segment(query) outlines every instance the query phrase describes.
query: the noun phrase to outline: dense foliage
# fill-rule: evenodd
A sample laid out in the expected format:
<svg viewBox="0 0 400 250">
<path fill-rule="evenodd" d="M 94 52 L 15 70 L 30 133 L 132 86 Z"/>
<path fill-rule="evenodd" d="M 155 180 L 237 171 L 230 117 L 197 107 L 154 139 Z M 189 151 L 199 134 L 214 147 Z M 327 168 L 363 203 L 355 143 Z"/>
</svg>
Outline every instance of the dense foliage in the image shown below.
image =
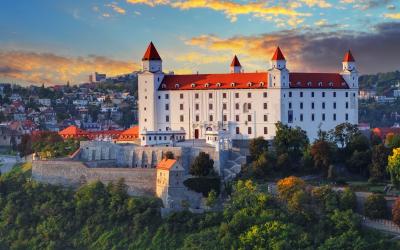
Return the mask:
<svg viewBox="0 0 400 250">
<path fill-rule="evenodd" d="M 154 249 L 365 249 L 398 249 L 397 242 L 390 242 L 380 235 L 361 229 L 360 218 L 350 210 L 344 210 L 334 204 L 323 199 L 330 200 L 329 195 L 320 195 L 321 204 L 331 204 L 329 209 L 315 209 L 324 206 L 309 199 L 302 204 L 310 209 L 296 210 L 294 205 L 289 210 L 287 200 L 279 200 L 267 194 L 251 181 L 240 181 L 235 184 L 230 200 L 222 211 L 195 215 L 188 212 L 175 213 L 163 219 L 160 215 L 161 202 L 157 199 L 129 197 L 126 193 L 126 188 L 122 181 L 105 186 L 99 182 L 91 183 L 75 191 L 37 183 L 21 173 L 13 173 L 0 177 L 0 249 Z M 309 191 L 301 189 L 307 197 Z"/>
<path fill-rule="evenodd" d="M 379 194 L 372 194 L 367 197 L 367 198 L 364 204 L 364 212 L 367 217 L 374 219 L 383 219 L 387 217 L 387 208 L 386 201 L 383 195 Z"/>
</svg>

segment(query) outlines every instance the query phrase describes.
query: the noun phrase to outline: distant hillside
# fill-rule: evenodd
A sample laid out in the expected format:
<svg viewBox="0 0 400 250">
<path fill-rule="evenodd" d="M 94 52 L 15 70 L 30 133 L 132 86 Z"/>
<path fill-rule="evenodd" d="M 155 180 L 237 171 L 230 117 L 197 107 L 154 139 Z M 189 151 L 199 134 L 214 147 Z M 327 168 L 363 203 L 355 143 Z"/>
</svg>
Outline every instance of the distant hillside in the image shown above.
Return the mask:
<svg viewBox="0 0 400 250">
<path fill-rule="evenodd" d="M 400 85 L 400 71 L 393 71 L 395 72 L 379 73 L 371 75 L 366 75 L 360 76 L 359 81 L 360 90 L 361 89 L 374 89 L 377 91 L 377 95 L 383 95 L 390 96 L 392 95 L 392 91 L 395 87 L 396 84 Z"/>
</svg>

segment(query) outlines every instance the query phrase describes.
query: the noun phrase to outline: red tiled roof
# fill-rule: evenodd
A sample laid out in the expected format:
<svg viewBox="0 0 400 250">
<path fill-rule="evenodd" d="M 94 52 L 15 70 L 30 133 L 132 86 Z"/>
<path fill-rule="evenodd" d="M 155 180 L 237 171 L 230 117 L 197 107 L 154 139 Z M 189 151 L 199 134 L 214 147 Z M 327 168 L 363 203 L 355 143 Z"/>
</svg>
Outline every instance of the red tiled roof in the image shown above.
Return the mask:
<svg viewBox="0 0 400 250">
<path fill-rule="evenodd" d="M 162 160 L 158 163 L 156 168 L 159 169 L 165 170 L 169 170 L 175 165 L 176 161 L 175 159 L 164 159 Z"/>
<path fill-rule="evenodd" d="M 345 54 L 343 61 L 344 62 L 355 62 L 355 60 L 350 50 Z"/>
<path fill-rule="evenodd" d="M 290 88 L 314 88 L 319 89 L 324 88 L 329 89 L 333 88 L 334 89 L 345 89 L 349 88 L 346 82 L 340 74 L 336 73 L 289 73 Z"/>
<path fill-rule="evenodd" d="M 241 67 L 241 65 L 236 55 L 235 55 L 232 61 L 230 66 L 233 67 L 237 66 L 240 67 Z"/>
<path fill-rule="evenodd" d="M 285 60 L 285 58 L 280 48 L 279 49 L 279 45 L 276 49 L 274 54 L 272 58 L 270 59 L 274 61 L 279 60 Z"/>
<path fill-rule="evenodd" d="M 166 75 L 163 80 L 158 90 L 196 90 L 219 89 L 266 89 L 268 86 L 268 72 L 263 72 L 261 73 L 246 73 L 236 74 L 232 73 L 226 74 L 204 74 L 182 75 Z M 314 88 L 319 89 L 323 88 L 330 89 L 345 89 L 349 88 L 346 82 L 340 74 L 336 73 L 289 73 L 290 88 Z"/>
<path fill-rule="evenodd" d="M 161 58 L 158 53 L 153 43 L 151 41 L 142 59 L 142 61 L 153 60 L 161 60 Z"/>
<path fill-rule="evenodd" d="M 265 73 L 245 73 L 237 74 L 233 73 L 223 74 L 203 74 L 181 75 L 165 75 L 165 76 L 160 86 L 159 90 L 196 90 L 219 89 L 246 89 L 267 88 L 268 73 L 264 72 Z M 177 89 L 177 83 L 179 86 Z"/>
<path fill-rule="evenodd" d="M 139 134 L 139 126 L 134 126 L 122 132 L 117 139 L 117 141 L 125 141 L 134 140 L 138 138 Z"/>
<path fill-rule="evenodd" d="M 72 125 L 70 126 L 59 132 L 59 133 L 61 136 L 64 135 L 78 135 L 83 134 L 86 132 L 82 130 L 75 126 Z"/>
</svg>

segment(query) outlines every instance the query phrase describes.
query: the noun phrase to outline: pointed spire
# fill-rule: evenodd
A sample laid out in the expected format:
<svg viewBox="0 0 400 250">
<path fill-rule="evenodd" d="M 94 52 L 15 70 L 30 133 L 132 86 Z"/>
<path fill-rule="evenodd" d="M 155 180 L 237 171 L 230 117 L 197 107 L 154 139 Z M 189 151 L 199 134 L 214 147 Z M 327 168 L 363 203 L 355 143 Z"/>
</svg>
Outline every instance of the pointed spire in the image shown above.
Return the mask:
<svg viewBox="0 0 400 250">
<path fill-rule="evenodd" d="M 280 60 L 285 60 L 285 58 L 281 50 L 280 49 L 279 45 L 276 49 L 274 54 L 271 60 L 275 61 Z"/>
<path fill-rule="evenodd" d="M 233 67 L 241 67 L 241 65 L 236 55 L 235 55 L 232 61 L 230 66 Z"/>
<path fill-rule="evenodd" d="M 142 61 L 153 60 L 161 60 L 161 58 L 158 53 L 153 43 L 151 42 L 150 42 L 144 55 L 142 59 Z"/>
<path fill-rule="evenodd" d="M 348 51 L 345 55 L 343 61 L 344 62 L 355 62 L 355 60 L 350 50 L 348 50 Z"/>
</svg>

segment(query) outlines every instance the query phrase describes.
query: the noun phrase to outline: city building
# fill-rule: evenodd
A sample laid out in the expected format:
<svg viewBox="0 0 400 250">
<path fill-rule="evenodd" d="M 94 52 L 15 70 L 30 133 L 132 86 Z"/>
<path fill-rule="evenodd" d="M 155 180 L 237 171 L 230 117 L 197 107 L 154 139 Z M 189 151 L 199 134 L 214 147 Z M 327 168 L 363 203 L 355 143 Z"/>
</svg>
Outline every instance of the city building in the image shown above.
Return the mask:
<svg viewBox="0 0 400 250">
<path fill-rule="evenodd" d="M 354 124 L 358 124 L 358 74 L 355 61 L 350 51 L 346 53 L 342 63 L 342 71 L 338 73 L 291 73 L 286 66 L 286 59 L 278 46 L 271 60 L 271 68 L 263 72 L 245 73 L 236 55 L 230 66 L 230 73 L 177 75 L 164 73 L 162 69 L 162 60 L 153 43 L 150 43 L 142 59 L 143 72 L 138 74 L 139 112 L 139 126 L 142 145 L 167 144 L 169 140 L 206 139 L 207 135 L 214 131 L 224 131 L 234 140 L 245 140 L 261 136 L 267 139 L 272 139 L 277 131 L 275 125 L 278 121 L 293 127 L 297 126 L 306 131 L 310 139 L 314 140 L 317 136 L 318 130 L 329 130 L 342 123 L 346 122 Z"/>
</svg>

